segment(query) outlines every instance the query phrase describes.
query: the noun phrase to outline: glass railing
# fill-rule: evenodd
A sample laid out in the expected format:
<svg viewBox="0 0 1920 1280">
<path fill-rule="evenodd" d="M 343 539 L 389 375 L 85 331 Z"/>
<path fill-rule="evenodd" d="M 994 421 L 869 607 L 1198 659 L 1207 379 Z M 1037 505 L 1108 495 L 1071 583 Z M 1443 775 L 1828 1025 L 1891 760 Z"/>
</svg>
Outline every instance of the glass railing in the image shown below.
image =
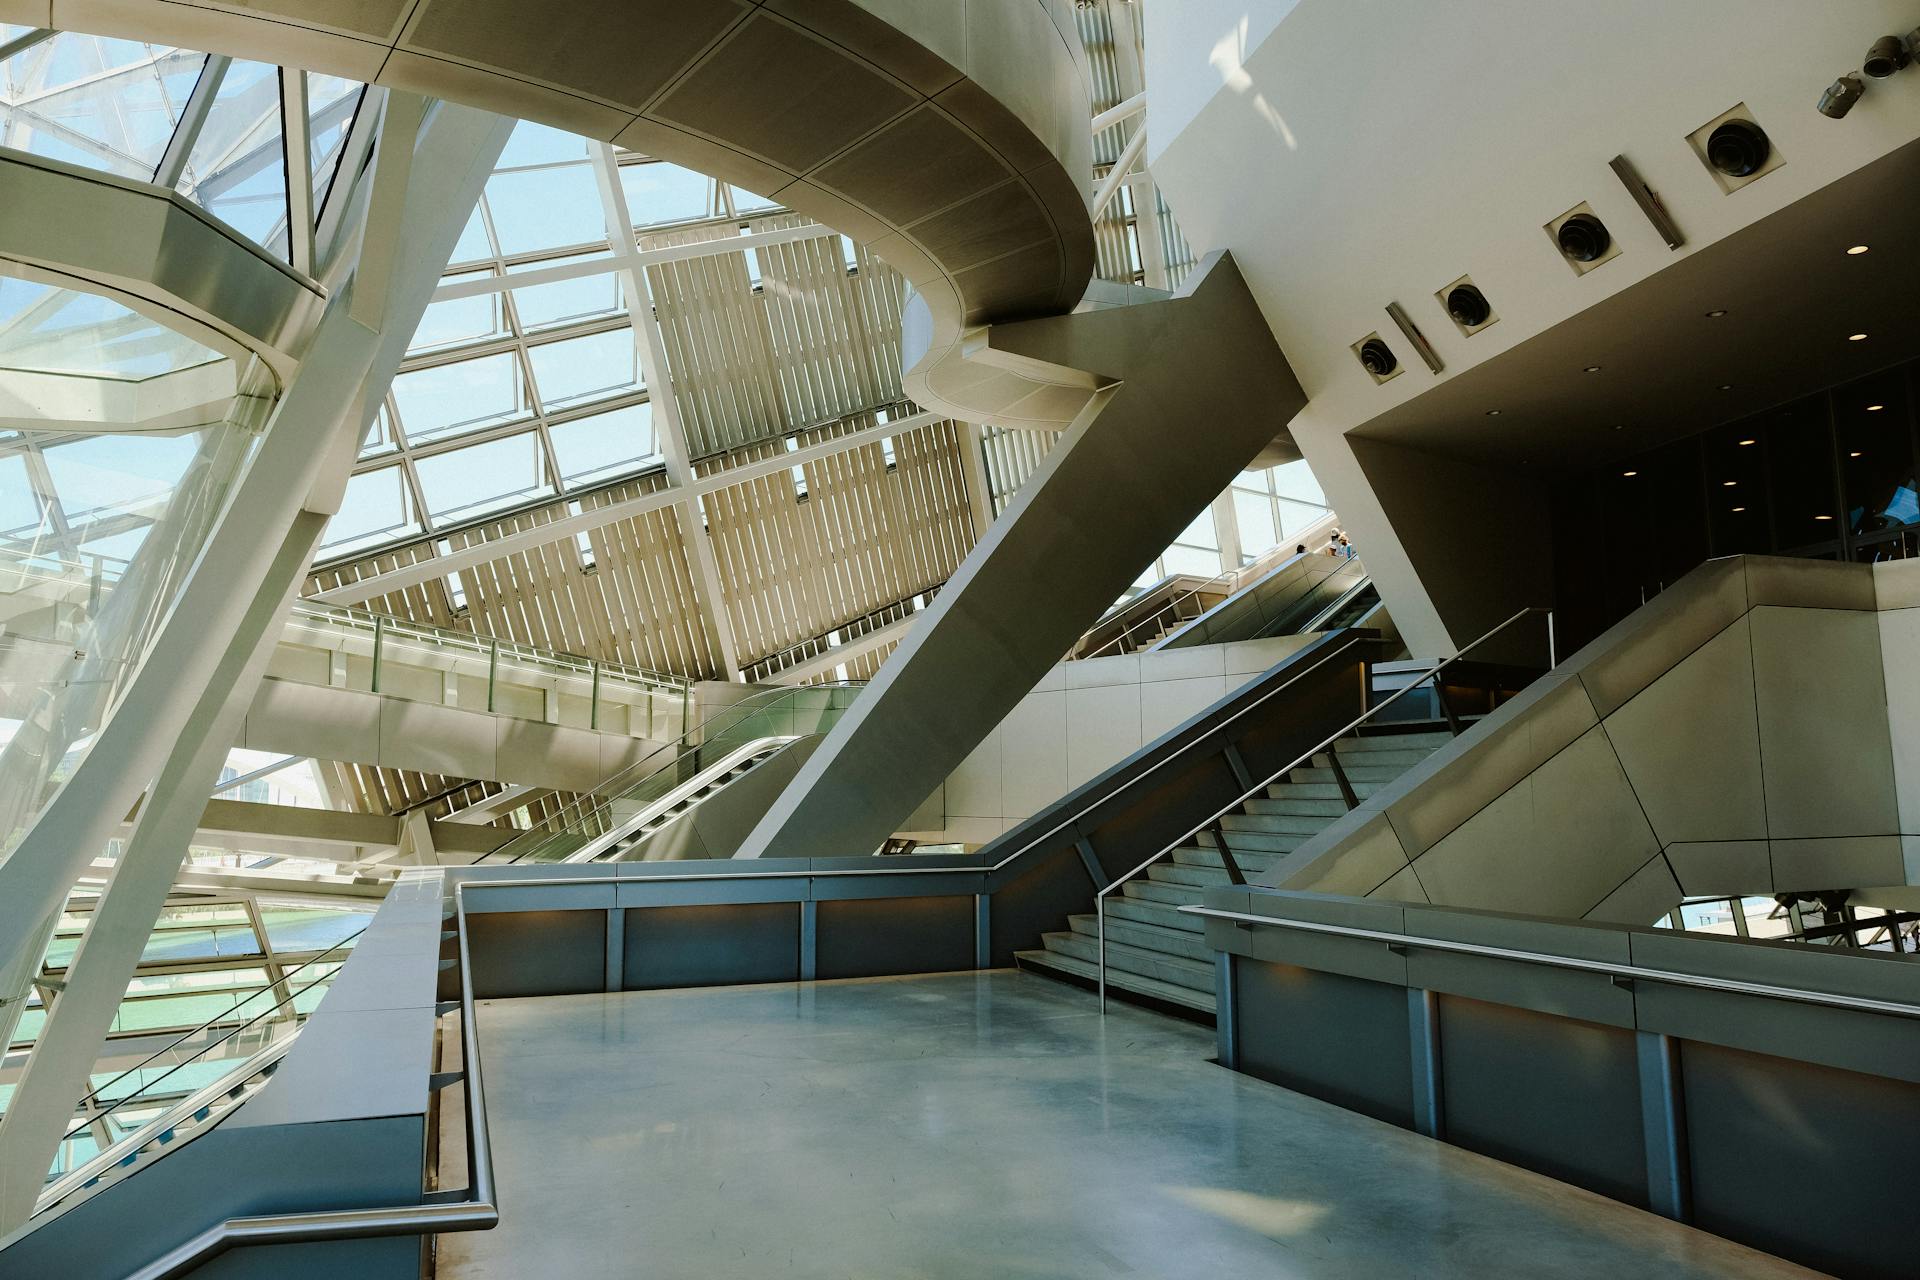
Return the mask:
<svg viewBox="0 0 1920 1280">
<path fill-rule="evenodd" d="M 342 606 L 299 602 L 290 615 L 270 674 L 279 678 L 346 688 L 657 740 L 677 738 L 685 731 L 690 682 L 669 674 L 392 618 Z"/>
<path fill-rule="evenodd" d="M 679 741 L 663 745 L 524 832 L 482 860 L 488 862 L 557 862 L 667 795 L 707 767 L 749 743 L 770 738 L 788 738 L 827 732 L 851 706 L 865 682 L 845 682 L 763 690 L 709 713 Z"/>
<path fill-rule="evenodd" d="M 319 1005 L 365 926 L 275 980 L 269 981 L 132 1066 L 104 1076 L 76 1105 L 75 1121 L 62 1138 L 46 1179 L 56 1182 L 164 1120 L 178 1103 L 208 1090 L 287 1042 Z"/>
</svg>

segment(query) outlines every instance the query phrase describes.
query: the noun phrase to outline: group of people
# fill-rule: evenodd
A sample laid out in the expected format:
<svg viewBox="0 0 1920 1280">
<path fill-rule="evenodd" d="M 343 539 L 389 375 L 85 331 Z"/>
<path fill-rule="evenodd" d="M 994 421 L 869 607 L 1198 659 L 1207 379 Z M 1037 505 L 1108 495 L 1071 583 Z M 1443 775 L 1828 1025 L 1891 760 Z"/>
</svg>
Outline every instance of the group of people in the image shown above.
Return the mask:
<svg viewBox="0 0 1920 1280">
<path fill-rule="evenodd" d="M 1347 535 L 1336 529 L 1330 533 L 1329 542 L 1324 550 L 1326 556 L 1351 559 L 1355 553 Z M 1296 554 L 1304 555 L 1309 552 L 1305 542 L 1296 546 Z"/>
</svg>

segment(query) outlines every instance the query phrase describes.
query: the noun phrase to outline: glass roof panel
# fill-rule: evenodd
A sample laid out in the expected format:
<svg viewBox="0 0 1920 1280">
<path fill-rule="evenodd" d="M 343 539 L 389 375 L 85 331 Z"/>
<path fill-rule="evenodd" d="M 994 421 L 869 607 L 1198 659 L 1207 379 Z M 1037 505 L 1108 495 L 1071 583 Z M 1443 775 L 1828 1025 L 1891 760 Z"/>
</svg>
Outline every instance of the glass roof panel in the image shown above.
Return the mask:
<svg viewBox="0 0 1920 1280">
<path fill-rule="evenodd" d="M 561 479 L 570 488 L 591 484 L 634 468 L 659 456 L 652 420 L 652 405 L 643 403 L 554 425 L 548 429 Z"/>
<path fill-rule="evenodd" d="M 223 359 L 222 354 L 107 297 L 0 275 L 0 368 L 136 381 Z"/>
<path fill-rule="evenodd" d="M 633 329 L 624 328 L 542 344 L 528 349 L 534 378 L 544 408 L 551 409 L 640 388 L 642 384 Z"/>
<path fill-rule="evenodd" d="M 507 351 L 454 364 L 442 365 L 400 374 L 392 383 L 400 429 L 409 443 L 417 444 L 524 417 L 530 408 L 516 351 Z"/>
<path fill-rule="evenodd" d="M 285 259 L 287 208 L 285 157 L 281 126 L 279 67 L 237 59 L 228 67 L 201 132 L 193 147 L 179 189 L 193 201 L 256 242 Z"/>
<path fill-rule="evenodd" d="M 713 216 L 714 180 L 704 175 L 663 161 L 620 165 L 619 174 L 631 215 L 637 226 L 650 226 L 702 219 Z"/>
<path fill-rule="evenodd" d="M 418 534 L 422 527 L 414 509 L 402 468 L 393 465 L 352 476 L 347 483 L 339 510 L 329 521 L 321 548 L 330 554 L 341 554 Z"/>
<path fill-rule="evenodd" d="M 204 53 L 64 32 L 18 53 L 0 65 L 0 145 L 141 180 L 150 180 L 207 57 Z"/>
<path fill-rule="evenodd" d="M 532 431 L 484 442 L 469 447 L 419 459 L 415 465 L 430 515 L 437 521 L 450 524 L 474 518 L 554 493 L 554 486 L 545 478 L 538 433 Z"/>
<path fill-rule="evenodd" d="M 593 172 L 584 158 L 576 164 L 550 168 L 497 172 L 487 183 L 486 194 L 501 252 L 509 256 L 604 241 L 608 235 Z"/>
</svg>

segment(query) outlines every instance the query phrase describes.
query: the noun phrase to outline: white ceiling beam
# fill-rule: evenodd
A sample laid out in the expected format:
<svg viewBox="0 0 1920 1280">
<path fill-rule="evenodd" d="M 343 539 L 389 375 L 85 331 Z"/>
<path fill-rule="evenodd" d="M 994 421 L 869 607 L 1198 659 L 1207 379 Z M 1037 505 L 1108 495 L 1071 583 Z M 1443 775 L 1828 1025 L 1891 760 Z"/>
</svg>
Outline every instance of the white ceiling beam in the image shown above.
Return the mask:
<svg viewBox="0 0 1920 1280">
<path fill-rule="evenodd" d="M 830 674 L 839 666 L 903 638 L 923 614 L 923 610 L 908 615 L 772 674 L 768 681 L 779 684 L 796 684 Z"/>
<path fill-rule="evenodd" d="M 1142 90 L 1111 108 L 1095 115 L 1091 122 L 1092 132 L 1096 134 L 1144 110 L 1147 104 L 1147 94 Z M 1114 39 L 1117 46 L 1121 38 L 1117 31 Z"/>
<path fill-rule="evenodd" d="M 474 544 L 317 593 L 307 599 L 326 604 L 350 604 L 447 576 L 450 572 L 559 541 L 614 523 L 685 502 L 851 449 L 871 444 L 945 420 L 932 411 L 922 411 L 795 450 L 695 478 L 684 488 L 673 486 L 548 522 L 520 532 Z"/>
<path fill-rule="evenodd" d="M 531 286 L 591 277 L 625 270 L 630 265 L 643 267 L 820 238 L 838 237 L 838 233 L 819 224 L 808 224 L 643 251 L 636 249 L 630 258 L 623 258 L 616 242 L 613 257 L 525 270 L 442 284 L 435 292 L 434 301 L 457 300 Z"/>
<path fill-rule="evenodd" d="M 281 66 L 279 70 L 280 99 L 287 198 L 289 265 L 296 271 L 310 278 L 315 275 L 315 223 L 310 146 L 308 90 L 305 71 Z"/>
<path fill-rule="evenodd" d="M 1091 216 L 1097 220 L 1115 196 L 1144 149 L 1146 138 L 1146 127 L 1143 121 L 1135 130 L 1112 168 L 1096 190 L 1090 205 Z"/>
</svg>

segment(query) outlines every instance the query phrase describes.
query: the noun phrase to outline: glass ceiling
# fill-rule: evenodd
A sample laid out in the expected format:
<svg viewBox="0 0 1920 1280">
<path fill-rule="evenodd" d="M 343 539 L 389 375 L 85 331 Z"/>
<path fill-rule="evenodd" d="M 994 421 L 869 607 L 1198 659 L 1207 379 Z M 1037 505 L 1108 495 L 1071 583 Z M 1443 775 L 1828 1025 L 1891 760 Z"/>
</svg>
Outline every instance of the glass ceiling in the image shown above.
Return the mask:
<svg viewBox="0 0 1920 1280">
<path fill-rule="evenodd" d="M 610 207 L 597 179 L 594 147 L 584 138 L 524 120 L 516 127 L 452 254 L 439 299 L 428 306 L 323 541 L 321 555 L 332 560 L 594 488 L 662 465 L 629 311 L 632 282 L 609 236 Z M 669 228 L 713 226 L 784 211 L 778 205 L 688 169 L 618 152 L 614 166 L 633 225 L 627 236 Z M 463 285 L 469 296 L 444 296 Z"/>
<path fill-rule="evenodd" d="M 0 370 L 17 370 L 137 382 L 225 358 L 220 353 L 109 298 L 0 275 Z"/>
<path fill-rule="evenodd" d="M 365 87 L 357 82 L 176 48 L 67 32 L 45 33 L 23 26 L 0 25 L 0 48 L 16 47 L 0 65 L 0 146 L 172 188 L 285 261 L 289 257 L 283 74 L 300 76 L 307 106 L 309 151 L 305 167 L 317 210 L 322 207 Z M 208 104 L 204 116 L 188 108 L 197 100 Z"/>
</svg>

